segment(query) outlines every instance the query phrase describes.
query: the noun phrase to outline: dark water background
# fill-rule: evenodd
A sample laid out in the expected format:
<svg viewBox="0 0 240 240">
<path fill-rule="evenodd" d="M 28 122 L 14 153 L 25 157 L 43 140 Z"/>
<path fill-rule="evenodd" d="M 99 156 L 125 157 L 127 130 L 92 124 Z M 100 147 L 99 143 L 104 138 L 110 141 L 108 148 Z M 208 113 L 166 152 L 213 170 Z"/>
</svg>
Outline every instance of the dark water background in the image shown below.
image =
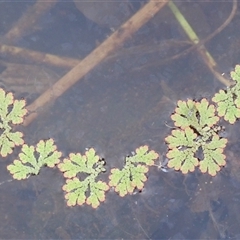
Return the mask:
<svg viewBox="0 0 240 240">
<path fill-rule="evenodd" d="M 84 152 L 85 148 L 94 147 L 99 155 L 105 159 L 107 172 L 101 176 L 106 181 L 111 167 L 123 167 L 125 157 L 141 145 L 146 144 L 159 153 L 162 161 L 167 150 L 164 139 L 172 130 L 165 125 L 173 126 L 170 117 L 178 100 L 209 98 L 220 88 L 224 87 L 209 71 L 196 51 L 163 65 L 164 60 L 188 48 L 190 44 L 169 10 L 166 6 L 158 14 L 127 41 L 122 48 L 94 69 L 52 104 L 29 126 L 23 129 L 26 143 L 34 145 L 41 139 L 54 138 L 59 149 L 65 157 L 71 152 Z M 63 175 L 56 169 L 43 168 L 38 176 L 31 176 L 27 180 L 7 182 L 11 177 L 6 168 L 18 154 L 19 148 L 13 154 L 0 162 L 0 237 L 4 239 L 156 239 L 240 239 L 240 162 L 239 121 L 235 125 L 226 127 L 228 146 L 225 152 L 227 164 L 214 178 L 196 171 L 190 174 L 184 175 L 178 172 L 164 172 L 156 167 L 151 167 L 143 192 L 122 198 L 112 191 L 107 193 L 105 202 L 95 210 L 86 205 L 67 208 L 61 188 L 64 183 Z M 36 24 L 36 28 L 14 44 L 17 46 L 58 55 L 82 59 L 86 56 L 111 33 L 109 26 L 102 26 L 86 18 L 75 6 L 73 2 L 59 2 Z M 181 3 L 179 7 L 186 15 L 201 39 L 205 38 L 225 21 L 232 8 L 232 2 L 195 2 Z M 235 17 L 225 30 L 205 45 L 218 63 L 222 72 L 228 74 L 240 60 L 240 20 L 239 9 Z M 0 35 L 4 35 L 33 2 L 0 2 Z M 53 69 L 61 76 L 66 73 L 67 69 Z M 141 4 L 134 2 L 131 11 L 137 11 Z M 28 103 L 34 100 L 37 94 L 27 99 Z M 6 56 L 0 54 L 2 60 Z"/>
</svg>

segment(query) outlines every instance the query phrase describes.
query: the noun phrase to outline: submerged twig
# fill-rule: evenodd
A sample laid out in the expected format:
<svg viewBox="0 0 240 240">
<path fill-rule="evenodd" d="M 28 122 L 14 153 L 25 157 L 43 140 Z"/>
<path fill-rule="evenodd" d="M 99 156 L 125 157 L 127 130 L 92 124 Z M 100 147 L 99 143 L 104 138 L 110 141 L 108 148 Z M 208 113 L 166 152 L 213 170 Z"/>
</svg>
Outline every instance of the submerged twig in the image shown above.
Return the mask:
<svg viewBox="0 0 240 240">
<path fill-rule="evenodd" d="M 38 114 L 37 110 L 39 109 L 49 102 L 54 100 L 60 96 L 68 89 L 84 76 L 97 65 L 103 60 L 112 52 L 123 44 L 124 41 L 128 38 L 142 26 L 147 22 L 162 8 L 163 8 L 168 1 L 162 2 L 151 0 L 141 9 L 134 15 L 106 40 L 94 50 L 75 67 L 64 76 L 56 83 L 32 103 L 27 108 L 30 114 L 26 118 L 24 122 L 25 126 L 29 124 L 32 120 L 36 118 Z"/>
<path fill-rule="evenodd" d="M 176 5 L 171 1 L 169 1 L 168 5 L 171 10 L 179 23 L 189 38 L 194 44 L 198 44 L 200 41 L 197 35 L 192 28 L 180 11 Z M 209 52 L 207 50 L 204 45 L 200 45 L 202 46 L 197 49 L 201 56 L 204 61 L 211 71 L 217 78 L 218 80 L 227 86 L 231 86 L 231 82 L 227 79 L 223 77 L 220 73 L 215 70 L 216 66 L 217 68 L 217 64 L 216 62 Z"/>
<path fill-rule="evenodd" d="M 6 44 L 0 44 L 0 53 L 4 55 L 5 56 L 13 56 L 16 63 L 16 59 L 17 61 L 22 63 L 23 60 L 27 62 L 31 62 L 31 64 L 44 64 L 48 66 L 50 65 L 54 67 L 67 68 L 72 68 L 76 66 L 80 61 L 81 60 L 67 57 L 61 57 L 56 55 L 45 53 L 40 52 L 22 48 L 14 46 L 4 45 Z"/>
<path fill-rule="evenodd" d="M 44 2 L 41 0 L 37 0 L 37 2 L 32 6 L 27 9 L 26 13 L 24 13 L 22 17 L 18 20 L 14 27 L 6 34 L 5 35 L 1 41 L 2 42 L 10 44 L 15 42 L 25 35 L 34 25 L 40 17 L 52 7 L 56 4 L 57 0 L 53 0 Z"/>
<path fill-rule="evenodd" d="M 186 55 L 195 50 L 199 48 L 218 34 L 231 22 L 236 13 L 237 9 L 237 0 L 233 0 L 233 4 L 231 13 L 230 14 L 223 24 L 220 26 L 207 37 L 205 39 L 201 40 L 196 44 L 195 44 L 187 49 L 169 58 L 159 61 L 158 61 L 154 63 L 155 64 L 151 63 L 151 67 L 153 65 L 157 65 L 157 66 L 165 64 L 169 62 L 177 59 Z M 216 71 L 216 67 L 214 66 L 213 65 L 210 69 L 213 73 L 218 75 L 221 79 L 220 73 Z M 149 66 L 148 64 L 140 68 L 145 68 Z M 139 70 L 139 68 L 137 68 L 134 70 Z"/>
<path fill-rule="evenodd" d="M 15 62 L 23 63 L 23 61 L 27 63 L 44 65 L 56 67 L 61 68 L 72 68 L 81 62 L 81 59 L 72 58 L 68 57 L 64 57 L 52 54 L 36 51 L 19 47 L 2 44 L 0 44 L 0 55 L 4 58 L 11 59 Z M 169 39 L 169 40 L 159 42 L 155 44 L 150 45 L 140 45 L 122 49 L 113 54 L 107 55 L 106 61 L 112 60 L 116 58 L 128 57 L 141 54 L 141 55 L 159 52 L 163 49 L 170 48 L 177 46 L 187 46 L 191 45 L 191 41 L 181 41 L 173 40 Z"/>
</svg>

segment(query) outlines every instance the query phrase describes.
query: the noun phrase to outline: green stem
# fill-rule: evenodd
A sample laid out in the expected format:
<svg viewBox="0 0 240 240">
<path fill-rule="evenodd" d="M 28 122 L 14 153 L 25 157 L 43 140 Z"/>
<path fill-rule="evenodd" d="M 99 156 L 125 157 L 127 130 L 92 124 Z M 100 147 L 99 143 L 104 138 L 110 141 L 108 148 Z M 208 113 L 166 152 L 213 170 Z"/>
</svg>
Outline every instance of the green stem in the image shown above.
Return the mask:
<svg viewBox="0 0 240 240">
<path fill-rule="evenodd" d="M 168 4 L 168 6 L 171 10 L 181 26 L 190 39 L 190 40 L 196 44 L 199 43 L 199 39 L 197 35 L 192 28 L 180 11 L 175 4 L 171 1 L 169 1 Z"/>
<path fill-rule="evenodd" d="M 197 35 L 186 19 L 175 4 L 170 0 L 168 3 L 168 5 L 175 17 L 185 32 L 189 38 L 194 44 L 198 44 L 200 40 L 199 39 Z M 210 65 L 216 66 L 216 62 L 215 61 L 209 52 L 202 46 L 202 50 L 204 50 L 205 54 L 205 55 L 210 63 L 212 64 Z"/>
</svg>

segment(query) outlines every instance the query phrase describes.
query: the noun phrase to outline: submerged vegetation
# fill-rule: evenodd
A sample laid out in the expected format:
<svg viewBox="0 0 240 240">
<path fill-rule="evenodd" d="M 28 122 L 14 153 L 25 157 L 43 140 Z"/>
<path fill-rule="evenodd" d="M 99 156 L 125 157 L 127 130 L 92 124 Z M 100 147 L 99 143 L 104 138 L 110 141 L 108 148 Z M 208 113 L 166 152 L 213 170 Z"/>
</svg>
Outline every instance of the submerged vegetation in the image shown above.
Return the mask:
<svg viewBox="0 0 240 240">
<path fill-rule="evenodd" d="M 23 142 L 23 133 L 14 131 L 14 125 L 22 123 L 24 117 L 27 113 L 24 100 L 14 100 L 12 93 L 7 93 L 2 89 L 0 89 L 0 98 L 1 102 L 0 113 L 0 126 L 1 130 L 0 141 L 0 154 L 4 157 L 11 153 L 15 146 L 23 145 L 17 159 L 7 167 L 13 178 L 18 180 L 25 179 L 32 175 L 37 175 L 42 166 L 54 167 L 56 165 L 66 178 L 66 182 L 62 188 L 65 192 L 65 197 L 68 206 L 82 205 L 85 203 L 95 208 L 99 206 L 101 202 L 105 201 L 105 195 L 111 186 L 121 197 L 129 193 L 133 193 L 135 189 L 142 190 L 147 179 L 147 175 L 149 168 L 159 156 L 155 151 L 149 150 L 149 146 L 141 146 L 125 159 L 125 164 L 122 169 L 113 168 L 110 172 L 108 183 L 98 179 L 106 172 L 105 166 L 106 162 L 98 156 L 93 148 L 87 149 L 84 155 L 80 153 L 70 153 L 68 158 L 61 160 L 62 153 L 58 151 L 53 139 L 41 140 L 34 146 L 29 146 Z M 226 138 L 221 137 L 221 132 L 223 128 L 219 123 L 221 116 L 232 125 L 240 116 L 240 65 L 237 65 L 231 73 L 231 77 L 235 81 L 235 85 L 219 91 L 212 99 L 216 106 L 204 98 L 199 102 L 189 99 L 186 101 L 179 100 L 176 108 L 174 112 L 171 116 L 175 126 L 170 135 L 164 139 L 168 147 L 168 151 L 166 155 L 168 159 L 168 167 L 180 171 L 184 174 L 194 171 L 197 166 L 201 172 L 215 176 L 226 163 L 224 152 L 227 142 Z"/>
</svg>

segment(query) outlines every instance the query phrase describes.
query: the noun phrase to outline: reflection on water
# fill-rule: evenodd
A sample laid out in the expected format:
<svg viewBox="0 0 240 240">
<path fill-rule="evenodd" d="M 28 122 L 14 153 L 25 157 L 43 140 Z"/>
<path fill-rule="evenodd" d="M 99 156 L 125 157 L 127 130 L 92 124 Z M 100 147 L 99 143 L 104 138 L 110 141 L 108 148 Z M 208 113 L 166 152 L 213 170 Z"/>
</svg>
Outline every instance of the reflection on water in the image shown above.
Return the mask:
<svg viewBox="0 0 240 240">
<path fill-rule="evenodd" d="M 113 167 L 122 167 L 124 158 L 140 145 L 147 144 L 164 158 L 166 151 L 164 139 L 170 132 L 173 124 L 169 117 L 176 105 L 176 100 L 180 99 L 209 97 L 221 86 L 206 69 L 195 52 L 165 65 L 155 65 L 159 58 L 163 64 L 165 59 L 186 48 L 188 43 L 169 11 L 165 8 L 126 42 L 124 48 L 116 52 L 87 75 L 47 108 L 31 125 L 23 129 L 27 143 L 33 145 L 41 139 L 54 138 L 59 149 L 65 157 L 71 152 L 84 152 L 86 147 L 94 147 L 99 155 L 105 159 L 107 171 Z M 228 165 L 214 178 L 196 172 L 186 175 L 176 172 L 164 172 L 156 167 L 151 167 L 145 187 L 142 192 L 121 198 L 111 190 L 107 193 L 106 200 L 96 211 L 87 206 L 67 208 L 61 188 L 64 182 L 63 177 L 57 169 L 43 169 L 40 174 L 23 181 L 6 182 L 0 186 L 0 214 L 2 218 L 0 226 L 0 234 L 1 238 L 81 239 L 238 239 L 240 235 L 239 224 L 240 181 L 239 176 L 240 169 L 239 158 L 239 123 L 226 129 L 229 141 L 229 147 L 226 152 Z M 15 44 L 27 48 L 80 59 L 84 57 L 111 33 L 111 28 L 100 26 L 80 13 L 73 3 L 59 2 L 46 14 L 46 18 L 40 19 L 35 28 Z M 216 28 L 216 22 L 222 22 L 221 16 L 228 16 L 230 4 L 210 3 L 189 3 L 185 10 L 194 5 L 194 15 L 204 17 L 207 32 Z M 232 48 L 235 43 L 230 40 L 239 38 L 238 33 L 226 29 L 227 33 L 221 35 L 208 47 L 220 61 L 227 62 L 226 70 L 237 60 L 225 52 L 223 57 L 218 50 Z M 23 13 L 30 3 L 21 5 L 10 3 L 2 3 L 0 13 L 1 22 L 5 22 L 0 31 L 5 34 L 16 20 L 14 11 Z M 34 85 L 24 82 L 22 86 L 29 86 L 30 90 L 23 88 L 18 90 L 16 82 L 7 79 L 4 65 L 0 77 L 4 87 L 23 96 L 25 92 L 31 93 L 34 97 L 40 94 Z M 0 183 L 11 179 L 5 167 L 16 158 L 18 148 L 14 153 L 0 163 Z M 68 70 L 53 68 L 53 73 L 60 78 Z M 19 64 L 17 59 L 12 59 L 1 55 L 4 62 L 11 62 Z M 132 2 L 132 12 L 137 11 L 140 6 Z M 25 71 L 25 77 L 29 80 L 33 75 Z M 232 28 L 237 28 L 240 21 L 234 21 Z M 36 77 L 37 85 L 46 83 Z M 199 21 L 197 17 L 194 24 L 197 30 Z M 108 172 L 102 176 L 107 182 Z M 173 45 L 174 41 L 185 44 Z M 222 44 L 228 39 L 227 47 Z M 3 9 L 9 12 L 9 15 L 4 14 Z M 215 19 L 211 21 L 213 14 Z M 42 71 L 46 68 L 40 67 Z"/>
</svg>

